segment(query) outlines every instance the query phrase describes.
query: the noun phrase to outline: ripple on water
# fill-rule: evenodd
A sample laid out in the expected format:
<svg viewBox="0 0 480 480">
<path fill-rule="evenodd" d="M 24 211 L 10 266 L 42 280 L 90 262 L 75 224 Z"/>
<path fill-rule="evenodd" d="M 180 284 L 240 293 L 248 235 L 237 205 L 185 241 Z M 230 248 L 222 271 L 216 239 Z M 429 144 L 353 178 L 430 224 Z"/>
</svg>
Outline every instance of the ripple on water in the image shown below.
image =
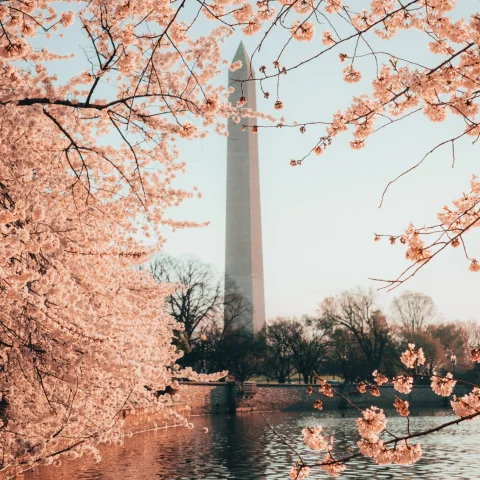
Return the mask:
<svg viewBox="0 0 480 480">
<path fill-rule="evenodd" d="M 25 480 L 222 480 L 230 479 L 243 480 L 275 480 L 288 478 L 288 471 L 296 459 L 295 455 L 287 446 L 283 445 L 265 423 L 260 415 L 251 415 L 199 417 L 193 419 L 198 430 L 170 429 L 136 435 L 126 439 L 123 446 L 110 446 L 102 449 L 102 463 L 94 464 L 90 457 L 65 462 L 59 467 L 42 467 L 25 475 Z M 422 459 L 414 466 L 378 466 L 364 458 L 356 459 L 338 479 L 392 479 L 396 480 L 425 479 L 447 479 L 478 480 L 480 476 L 478 466 L 480 459 L 478 448 L 480 437 L 476 422 L 466 422 L 457 427 L 451 427 L 421 440 L 423 451 Z M 336 448 L 345 453 L 348 446 L 354 446 L 357 440 L 354 427 L 355 412 L 348 412 L 346 417 L 342 418 L 339 412 L 306 413 L 282 412 L 265 414 L 269 421 L 279 433 L 287 437 L 293 447 L 312 463 L 320 459 L 302 443 L 301 429 L 307 425 L 321 424 L 326 434 L 334 436 Z M 418 431 L 452 420 L 446 411 L 424 412 L 411 417 L 411 431 Z M 404 434 L 406 426 L 405 419 L 397 417 L 393 411 L 388 421 L 389 430 Z M 318 472 L 310 478 L 325 478 L 322 472 Z M 210 434 L 205 434 L 200 430 L 208 426 Z"/>
</svg>

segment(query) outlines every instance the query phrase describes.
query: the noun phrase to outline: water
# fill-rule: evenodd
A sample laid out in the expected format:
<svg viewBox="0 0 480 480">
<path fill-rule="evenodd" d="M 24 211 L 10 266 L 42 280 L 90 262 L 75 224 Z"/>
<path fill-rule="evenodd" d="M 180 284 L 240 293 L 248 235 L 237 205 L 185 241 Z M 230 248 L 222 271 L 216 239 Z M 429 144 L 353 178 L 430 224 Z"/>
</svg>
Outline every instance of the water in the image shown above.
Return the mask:
<svg viewBox="0 0 480 480">
<path fill-rule="evenodd" d="M 126 439 L 123 446 L 109 446 L 102 449 L 102 462 L 96 465 L 90 457 L 65 462 L 59 467 L 42 467 L 25 475 L 25 480 L 219 480 L 227 479 L 246 480 L 267 480 L 288 479 L 288 472 L 296 458 L 289 448 L 281 443 L 259 414 L 233 416 L 223 415 L 193 418 L 197 430 L 190 431 L 177 428 L 139 434 Z M 480 423 L 473 421 L 449 428 L 421 440 L 424 455 L 417 464 L 409 466 L 379 466 L 364 458 L 348 464 L 348 468 L 339 479 L 449 479 L 476 480 L 480 478 L 479 464 L 480 460 Z M 320 423 L 328 435 L 335 435 L 337 452 L 346 452 L 347 445 L 353 446 L 357 440 L 354 426 L 355 412 L 348 412 L 346 417 L 342 419 L 340 411 L 330 412 L 308 413 L 286 412 L 264 414 L 267 419 L 278 432 L 288 437 L 292 446 L 311 462 L 321 459 L 302 443 L 301 429 L 307 425 L 313 426 Z M 446 410 L 421 412 L 411 418 L 411 432 L 427 429 L 454 419 Z M 404 434 L 406 430 L 406 420 L 391 412 L 387 427 L 392 433 Z M 315 471 L 310 478 L 327 478 L 323 471 Z M 201 431 L 204 426 L 209 428 L 208 435 Z"/>
</svg>

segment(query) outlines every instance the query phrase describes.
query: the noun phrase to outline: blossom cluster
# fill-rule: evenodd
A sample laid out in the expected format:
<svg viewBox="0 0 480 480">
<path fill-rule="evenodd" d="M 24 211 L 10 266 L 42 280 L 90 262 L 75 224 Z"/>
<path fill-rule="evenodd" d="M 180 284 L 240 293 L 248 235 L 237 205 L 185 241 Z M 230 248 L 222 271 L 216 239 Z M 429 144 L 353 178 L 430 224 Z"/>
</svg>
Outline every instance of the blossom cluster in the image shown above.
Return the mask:
<svg viewBox="0 0 480 480">
<path fill-rule="evenodd" d="M 346 468 L 345 464 L 342 463 L 335 460 L 330 454 L 326 454 L 321 465 L 321 467 L 328 475 L 332 477 L 336 477 L 340 475 Z"/>
<path fill-rule="evenodd" d="M 333 390 L 331 384 L 328 383 L 327 380 L 320 378 L 319 381 L 320 385 L 319 388 L 319 392 L 328 397 L 333 397 Z"/>
<path fill-rule="evenodd" d="M 292 467 L 289 473 L 289 478 L 292 480 L 303 480 L 307 478 L 309 476 L 310 472 L 310 467 L 303 465 L 299 464 Z"/>
<path fill-rule="evenodd" d="M 394 402 L 394 406 L 399 414 L 402 416 L 409 416 L 410 413 L 409 408 L 409 402 L 403 400 L 396 396 Z"/>
<path fill-rule="evenodd" d="M 452 408 L 456 415 L 460 417 L 467 417 L 475 414 L 480 412 L 480 388 L 476 387 L 469 393 L 460 398 L 454 397 L 451 403 Z"/>
<path fill-rule="evenodd" d="M 470 350 L 470 357 L 471 361 L 475 362 L 479 362 L 480 360 L 480 348 L 475 347 L 471 347 Z"/>
<path fill-rule="evenodd" d="M 435 376 L 431 377 L 431 386 L 433 391 L 438 395 L 444 396 L 446 397 L 451 395 L 455 386 L 457 382 L 453 380 L 453 376 L 451 373 L 447 373 L 445 377 Z"/>
<path fill-rule="evenodd" d="M 413 377 L 410 376 L 400 375 L 393 379 L 393 385 L 395 389 L 396 390 L 401 393 L 408 394 L 411 392 L 413 384 Z"/>
<path fill-rule="evenodd" d="M 401 362 L 408 368 L 413 368 L 417 365 L 423 365 L 425 362 L 425 357 L 422 347 L 415 351 L 415 344 L 412 343 L 408 344 L 408 350 L 402 353 L 401 358 Z"/>
<path fill-rule="evenodd" d="M 385 429 L 387 422 L 385 415 L 383 410 L 373 406 L 369 409 L 367 409 L 362 412 L 363 418 L 357 419 L 356 421 L 359 432 L 362 437 L 368 439 L 375 435 L 379 434 L 381 432 Z"/>
<path fill-rule="evenodd" d="M 375 382 L 380 386 L 389 382 L 388 378 L 382 374 L 375 370 L 372 375 L 373 375 Z"/>
<path fill-rule="evenodd" d="M 365 456 L 373 459 L 377 464 L 382 465 L 393 464 L 406 465 L 416 463 L 420 458 L 422 453 L 421 444 L 411 444 L 406 442 L 403 444 L 397 445 L 392 448 L 388 448 L 383 441 L 378 439 L 378 437 L 373 438 L 368 440 L 364 439 L 360 440 L 357 444 L 361 453 Z"/>
<path fill-rule="evenodd" d="M 304 443 L 312 449 L 318 451 L 325 450 L 329 450 L 329 444 L 326 438 L 321 435 L 322 430 L 322 426 L 318 425 L 315 427 L 307 427 L 302 430 Z"/>
</svg>

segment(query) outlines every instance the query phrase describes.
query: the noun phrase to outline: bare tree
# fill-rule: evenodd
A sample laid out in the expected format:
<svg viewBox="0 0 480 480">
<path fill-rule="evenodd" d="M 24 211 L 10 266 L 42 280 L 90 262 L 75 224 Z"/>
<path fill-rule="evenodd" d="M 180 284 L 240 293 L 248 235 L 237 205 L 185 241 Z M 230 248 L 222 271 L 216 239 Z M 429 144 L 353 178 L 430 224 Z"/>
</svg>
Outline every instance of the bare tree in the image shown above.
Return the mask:
<svg viewBox="0 0 480 480">
<path fill-rule="evenodd" d="M 432 298 L 422 293 L 408 291 L 403 293 L 398 297 L 394 298 L 392 304 L 393 316 L 394 320 L 398 323 L 403 331 L 404 335 L 408 335 L 413 336 L 418 332 L 425 329 L 426 327 L 434 317 L 436 312 L 436 308 Z"/>
<path fill-rule="evenodd" d="M 371 373 L 368 369 L 362 350 L 360 348 L 356 339 L 350 331 L 343 327 L 337 328 L 331 333 L 330 341 L 332 346 L 328 349 L 327 358 L 327 363 L 325 372 L 329 374 L 338 374 L 348 383 L 352 383 L 360 379 L 363 380 Z"/>
<path fill-rule="evenodd" d="M 269 377 L 277 379 L 279 383 L 285 383 L 291 371 L 291 357 L 292 353 L 289 340 L 290 338 L 290 325 L 291 321 L 287 319 L 279 317 L 267 325 L 266 329 L 267 341 L 267 350 L 265 362 L 265 372 Z"/>
<path fill-rule="evenodd" d="M 313 382 L 314 371 L 320 371 L 322 367 L 326 362 L 327 352 L 329 344 L 329 338 L 328 336 L 329 328 L 323 329 L 318 328 L 313 329 L 314 319 L 307 316 L 303 316 L 300 321 L 296 321 L 291 330 L 290 344 L 292 352 L 292 362 L 297 371 L 303 376 L 304 383 Z"/>
<path fill-rule="evenodd" d="M 445 352 L 442 367 L 449 371 L 454 369 L 458 372 L 466 371 L 472 367 L 472 363 L 469 357 L 469 341 L 470 337 L 467 326 L 460 320 L 455 322 L 446 322 L 437 324 L 429 325 L 426 330 L 430 335 L 441 344 Z M 452 365 L 452 355 L 455 360 Z"/>
<path fill-rule="evenodd" d="M 208 355 L 209 371 L 215 371 L 228 369 L 228 358 L 232 355 L 239 355 L 238 351 L 232 352 L 228 350 L 237 350 L 235 339 L 238 340 L 237 344 L 245 344 L 245 337 L 252 337 L 252 334 L 246 329 L 242 320 L 245 315 L 251 314 L 252 310 L 251 303 L 239 292 L 235 283 L 227 279 L 225 283 L 216 317 L 207 322 L 202 322 L 200 326 L 204 339 L 195 338 L 192 342 L 196 348 L 203 348 L 202 343 L 208 350 Z"/>
<path fill-rule="evenodd" d="M 185 347 L 189 348 L 193 337 L 200 324 L 209 322 L 215 319 L 221 311 L 223 300 L 221 283 L 215 278 L 211 266 L 202 262 L 197 257 L 187 256 L 177 258 L 167 255 L 160 255 L 153 258 L 149 267 L 156 281 L 159 282 L 179 284 L 179 288 L 167 300 L 169 313 L 179 322 L 184 325 L 184 333 Z"/>
<path fill-rule="evenodd" d="M 477 321 L 471 320 L 466 321 L 461 322 L 467 333 L 467 340 L 468 346 L 472 346 L 476 347 L 480 345 L 480 326 Z"/>
<path fill-rule="evenodd" d="M 409 336 L 408 340 L 404 340 L 403 349 L 407 348 L 407 343 L 412 342 L 417 346 L 422 348 L 425 356 L 425 362 L 421 369 L 426 375 L 431 375 L 435 372 L 437 372 L 446 365 L 447 359 L 447 351 L 440 341 L 429 331 L 418 330 L 413 334 Z"/>
<path fill-rule="evenodd" d="M 237 380 L 243 382 L 262 373 L 264 369 L 263 365 L 264 363 L 266 344 L 263 333 L 254 335 L 246 329 L 241 329 L 232 331 L 223 337 L 223 341 L 217 346 L 216 357 L 218 362 L 217 367 L 228 370 Z"/>
<path fill-rule="evenodd" d="M 278 317 L 267 329 L 267 337 L 270 360 L 270 364 L 276 360 L 278 363 L 276 369 L 278 375 L 279 381 L 285 381 L 285 375 L 288 371 L 290 362 L 297 372 L 302 375 L 305 384 L 312 379 L 314 371 L 319 370 L 326 359 L 326 354 L 328 346 L 328 335 L 326 331 L 312 328 L 315 321 L 307 316 L 303 316 L 300 320 L 295 317 L 291 318 Z"/>
<path fill-rule="evenodd" d="M 328 297 L 321 303 L 318 310 L 319 314 L 318 324 L 322 329 L 340 327 L 347 329 L 355 338 L 367 362 L 370 372 L 379 369 L 382 365 L 387 347 L 391 340 L 391 333 L 384 314 L 375 306 L 375 297 L 372 291 L 365 292 L 359 289 L 355 291 L 346 291 L 335 297 Z"/>
<path fill-rule="evenodd" d="M 207 327 L 200 339 L 194 342 L 194 353 L 198 353 L 203 354 L 204 361 L 208 372 L 226 370 L 235 377 L 236 380 L 244 381 L 263 372 L 264 368 L 265 351 L 266 347 L 265 334 L 264 330 L 254 335 L 242 325 L 236 326 L 235 323 L 226 324 L 220 320 Z"/>
</svg>

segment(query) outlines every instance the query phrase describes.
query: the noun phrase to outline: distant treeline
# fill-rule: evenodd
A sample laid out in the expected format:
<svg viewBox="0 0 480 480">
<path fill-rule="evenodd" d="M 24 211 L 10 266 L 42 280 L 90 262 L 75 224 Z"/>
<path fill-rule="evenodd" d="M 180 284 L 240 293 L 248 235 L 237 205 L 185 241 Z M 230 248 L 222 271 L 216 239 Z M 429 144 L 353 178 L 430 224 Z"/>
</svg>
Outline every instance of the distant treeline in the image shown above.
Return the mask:
<svg viewBox="0 0 480 480">
<path fill-rule="evenodd" d="M 480 372 L 468 358 L 468 347 L 480 344 L 480 327 L 473 321 L 442 322 L 438 320 L 437 310 L 431 298 L 419 292 L 405 292 L 394 298 L 388 315 L 377 305 L 374 291 L 360 290 L 347 291 L 322 300 L 315 315 L 298 317 L 278 317 L 268 322 L 266 328 L 254 336 L 241 326 L 242 316 L 252 308 L 229 281 L 225 285 L 217 278 L 210 266 L 193 257 L 176 258 L 164 255 L 153 258 L 149 267 L 157 281 L 183 284 L 168 300 L 169 312 L 184 328 L 177 333 L 176 346 L 185 353 L 180 362 L 201 372 L 227 370 L 238 382 L 260 377 L 281 383 L 300 378 L 304 383 L 314 382 L 314 372 L 323 376 L 337 376 L 349 382 L 371 378 L 375 369 L 390 377 L 405 370 L 398 358 L 410 342 L 422 347 L 427 359 L 421 372 L 427 377 L 435 372 L 455 371 L 457 377 L 467 380 L 477 380 Z"/>
</svg>

